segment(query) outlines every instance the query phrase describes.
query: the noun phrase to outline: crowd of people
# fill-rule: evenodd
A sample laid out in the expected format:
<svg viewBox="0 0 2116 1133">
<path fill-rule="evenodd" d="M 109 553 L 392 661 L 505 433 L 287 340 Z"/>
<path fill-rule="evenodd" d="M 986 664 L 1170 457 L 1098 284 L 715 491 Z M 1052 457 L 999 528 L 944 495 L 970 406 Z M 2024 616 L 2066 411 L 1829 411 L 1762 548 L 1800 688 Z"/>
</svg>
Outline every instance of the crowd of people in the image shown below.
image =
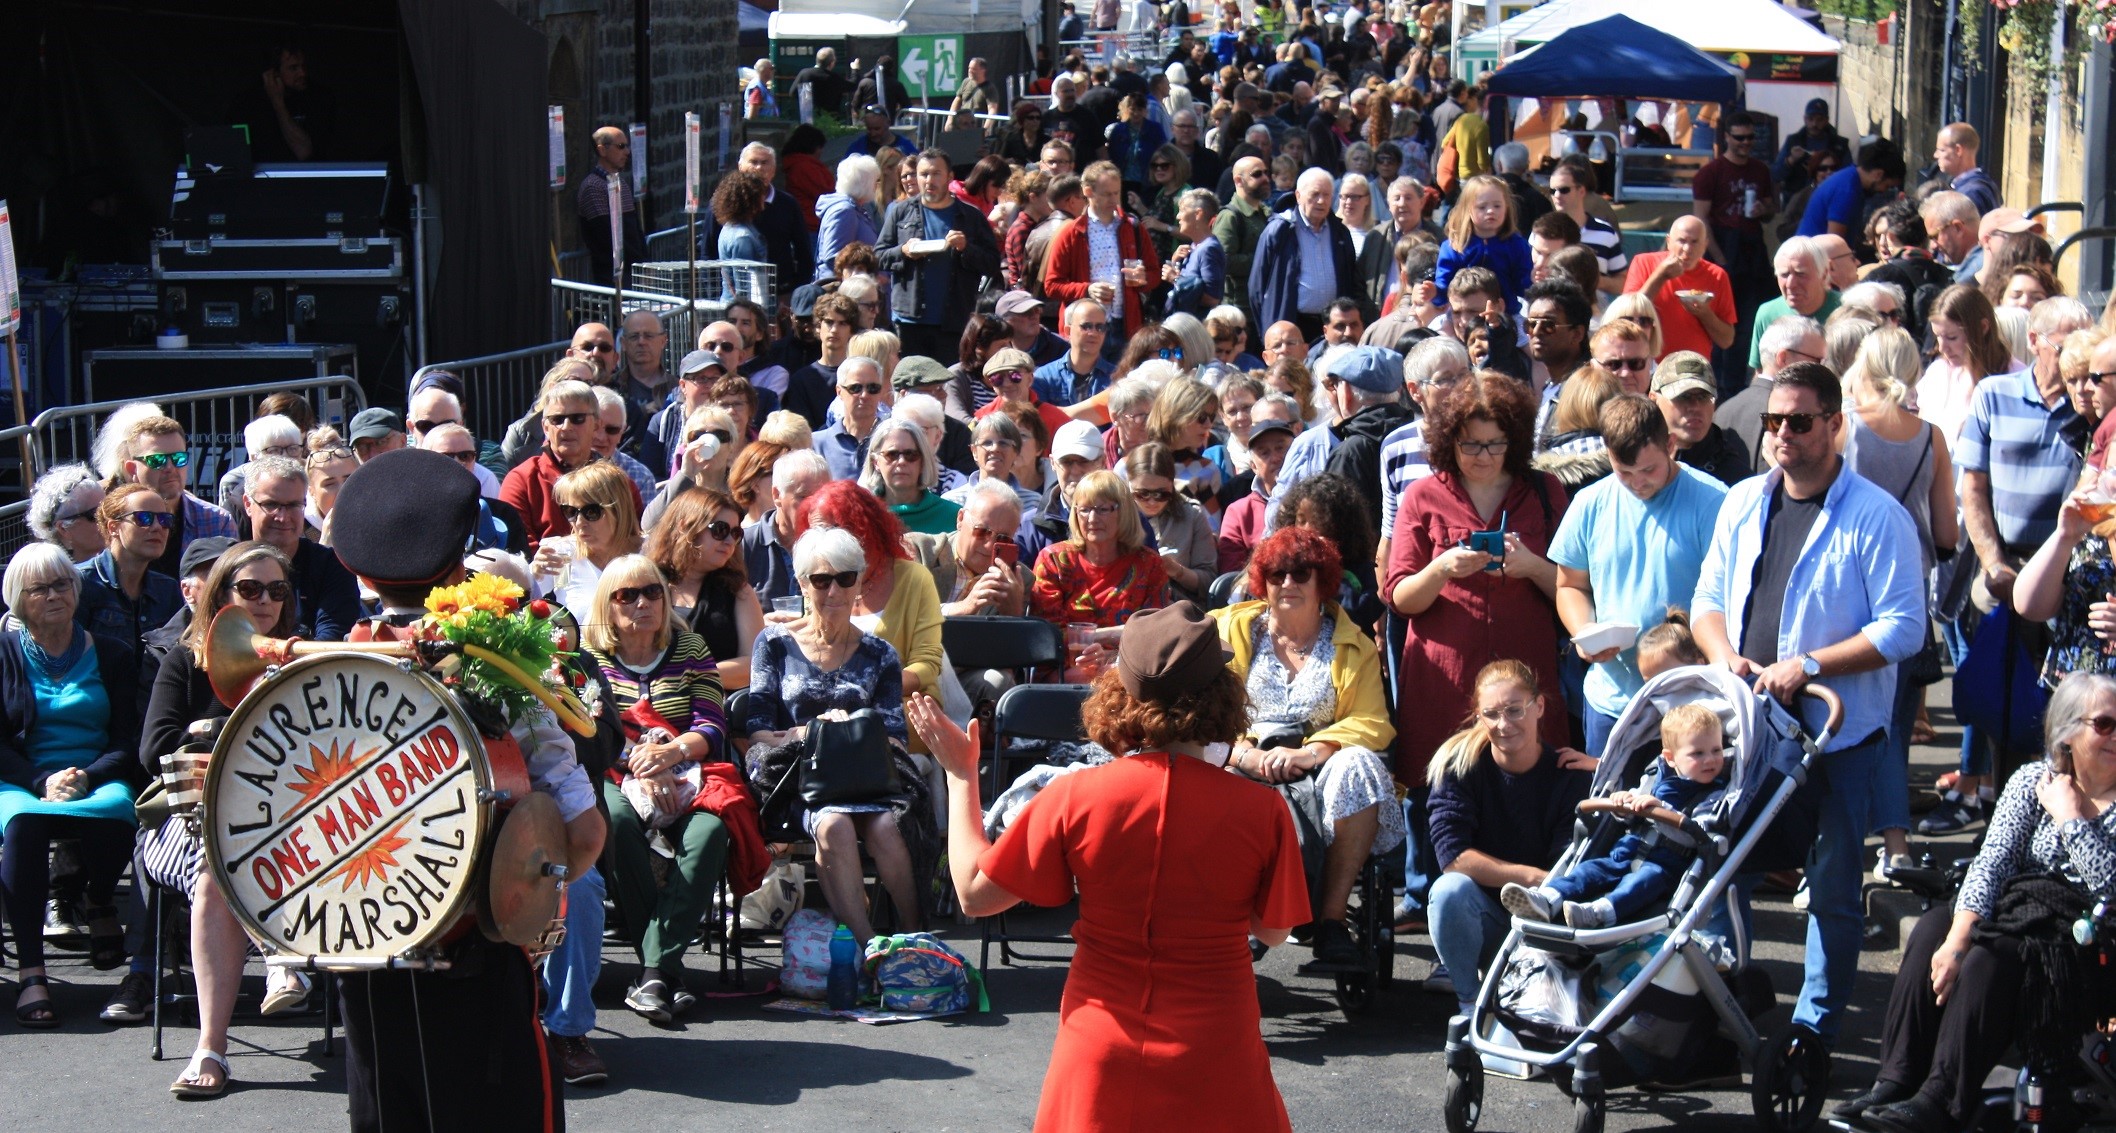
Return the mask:
<svg viewBox="0 0 2116 1133">
<path fill-rule="evenodd" d="M 1403 848 L 1396 924 L 1429 934 L 1439 960 L 1424 985 L 1468 1005 L 1514 910 L 1597 924 L 1631 908 L 1550 873 L 1611 730 L 1648 678 L 1677 664 L 1722 665 L 1821 724 L 1798 691 L 1820 681 L 1845 702 L 1805 877 L 1806 975 L 1792 1017 L 1825 1045 L 1838 1040 L 1862 943 L 1861 878 L 1910 864 L 1909 837 L 1993 827 L 1961 902 L 1921 925 L 1897 988 L 1880 1082 L 1846 1112 L 1880 1130 L 1958 1127 L 2002 1041 L 2021 956 L 1987 928 L 2022 872 L 2062 873 L 2091 900 L 2116 887 L 2112 727 L 2116 658 L 2106 447 L 2116 428 L 2116 316 L 2065 295 L 2039 224 L 2000 200 L 1966 124 L 1939 131 L 1930 168 L 1911 171 L 1896 141 L 1839 137 L 1819 104 L 1766 162 L 1757 119 L 1608 101 L 1599 109 L 1642 140 L 1714 149 L 1659 250 L 1627 255 L 1603 166 L 1572 146 L 1495 141 L 1482 89 L 1451 77 L 1444 2 L 1199 14 L 1178 3 L 1125 15 L 1162 32 L 1165 56 L 1061 54 L 969 168 L 893 132 L 901 92 L 887 58 L 854 83 L 822 56 L 798 77 L 822 108 L 850 99 L 864 128 L 830 176 L 818 138 L 744 147 L 712 195 L 707 251 L 779 265 L 773 302 L 742 299 L 684 343 L 649 309 L 581 327 L 502 437 L 473 435 L 460 376 L 428 371 L 407 406 L 320 425 L 301 397 L 266 398 L 244 432 L 246 462 L 213 485 L 192 476 L 183 425 L 147 403 L 108 416 L 88 464 L 50 469 L 32 491 L 33 543 L 8 564 L 0 648 L 0 879 L 19 969 L 18 1023 L 57 1025 L 43 962 L 46 937 L 83 939 L 94 968 L 123 971 L 103 1019 L 145 1018 L 153 958 L 143 906 L 115 898 L 125 868 L 189 897 L 203 1024 L 178 1094 L 224 1091 L 226 1030 L 247 947 L 239 925 L 182 835 L 135 831 L 132 799 L 196 718 L 224 713 L 202 674 L 205 624 L 233 604 L 273 635 L 337 641 L 393 603 L 339 523 L 338 500 L 397 449 L 426 450 L 466 472 L 470 562 L 564 608 L 580 629 L 576 669 L 617 712 L 646 704 L 670 725 L 661 739 L 600 735 L 576 753 L 593 784 L 567 812 L 608 827 L 570 879 L 566 939 L 543 965 L 542 1032 L 565 1082 L 591 1086 L 610 1072 L 590 1041 L 608 895 L 642 964 L 624 1005 L 659 1023 L 698 1009 L 683 960 L 743 831 L 705 810 L 650 829 L 625 791 L 664 792 L 687 766 L 738 762 L 755 784 L 775 782 L 816 724 L 871 712 L 901 773 L 895 793 L 776 816 L 815 845 L 819 886 L 833 918 L 871 937 L 863 854 L 903 929 L 934 915 L 937 874 L 969 911 L 1073 894 L 1051 863 L 982 839 L 976 815 L 973 728 L 1008 678 L 953 666 L 942 644 L 947 617 L 1031 616 L 1065 629 L 1070 675 L 1170 706 L 1090 711 L 1091 735 L 1194 756 L 1282 792 L 1320 846 L 1301 901 L 1258 832 L 1257 954 L 1300 923 L 1317 972 L 1360 968 L 1347 905 L 1369 857 Z M 2053 695 L 2044 737 L 1967 727 L 1939 804 L 1913 822 L 1907 750 L 1930 737 L 1925 688 L 1997 636 Z M 1199 633 L 1216 636 L 1210 706 L 1165 680 Z M 1080 933 L 1102 979 L 1125 971 L 1122 925 Z M 307 978 L 274 968 L 266 1013 L 303 1003 Z M 589 174 L 579 200 L 607 250 L 609 197 Z M 997 107 L 977 60 L 956 109 Z M 1610 624 L 1643 632 L 1592 652 L 1573 641 Z M 609 175 L 629 143 L 616 128 L 596 134 Z M 1685 768 L 1717 749 L 1692 726 Z M 778 105 L 763 67 L 751 110 Z"/>
</svg>

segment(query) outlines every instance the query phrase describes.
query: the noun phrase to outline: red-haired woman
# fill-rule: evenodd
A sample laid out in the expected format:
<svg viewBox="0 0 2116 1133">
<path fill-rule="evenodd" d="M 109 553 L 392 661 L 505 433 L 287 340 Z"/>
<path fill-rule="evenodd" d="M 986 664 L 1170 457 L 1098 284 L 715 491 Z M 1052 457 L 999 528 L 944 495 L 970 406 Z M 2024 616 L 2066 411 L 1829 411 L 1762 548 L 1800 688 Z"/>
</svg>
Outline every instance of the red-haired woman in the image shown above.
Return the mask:
<svg viewBox="0 0 2116 1133">
<path fill-rule="evenodd" d="M 1344 565 L 1336 544 L 1311 528 L 1297 525 L 1280 529 L 1257 547 L 1247 567 L 1249 591 L 1262 597 L 1212 612 L 1224 645 L 1233 654 L 1229 665 L 1245 686 L 1248 724 L 1227 761 L 1232 770 L 1283 789 L 1292 805 L 1309 817 L 1327 846 L 1321 878 L 1310 878 L 1317 891 L 1314 955 L 1323 970 L 1358 971 L 1360 955 L 1346 922 L 1347 899 L 1369 854 L 1400 846 L 1407 832 L 1385 752 L 1396 735 L 1386 707 L 1380 657 L 1374 642 L 1334 600 Z"/>
<path fill-rule="evenodd" d="M 872 632 L 895 648 L 901 661 L 904 694 L 921 691 L 937 695 L 942 659 L 940 604 L 933 578 L 926 568 L 911 558 L 902 541 L 904 526 L 873 493 L 848 480 L 830 482 L 804 502 L 800 532 L 816 525 L 841 529 L 855 536 L 867 558 L 868 569 L 856 598 L 853 616 L 878 616 Z"/>
<path fill-rule="evenodd" d="M 1517 659 L 1531 666 L 1544 693 L 1540 732 L 1545 743 L 1564 743 L 1568 731 L 1556 666 L 1555 567 L 1544 557 L 1567 504 L 1566 492 L 1555 478 L 1531 468 L 1536 401 L 1525 385 L 1502 374 L 1480 370 L 1458 385 L 1430 415 L 1426 436 L 1433 474 L 1412 484 L 1399 508 L 1382 590 L 1393 608 L 1409 622 L 1398 701 L 1396 775 L 1405 784 L 1423 784 L 1430 755 L 1469 717 L 1471 678 L 1494 660 Z M 1471 547 L 1472 534 L 1499 533 L 1502 555 Z"/>
</svg>

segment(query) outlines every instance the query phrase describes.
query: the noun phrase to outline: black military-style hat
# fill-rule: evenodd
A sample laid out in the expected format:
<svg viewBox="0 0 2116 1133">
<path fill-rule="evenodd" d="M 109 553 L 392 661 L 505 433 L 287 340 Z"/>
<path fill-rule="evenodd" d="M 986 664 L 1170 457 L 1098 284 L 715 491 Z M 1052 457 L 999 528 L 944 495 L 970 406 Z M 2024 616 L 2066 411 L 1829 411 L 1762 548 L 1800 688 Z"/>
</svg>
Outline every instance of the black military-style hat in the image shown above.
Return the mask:
<svg viewBox="0 0 2116 1133">
<path fill-rule="evenodd" d="M 411 586 L 437 583 L 458 568 L 478 518 L 480 489 L 477 479 L 455 459 L 421 449 L 401 449 L 375 456 L 348 477 L 340 491 L 330 517 L 333 548 L 341 563 L 354 573 L 380 585 Z"/>
</svg>

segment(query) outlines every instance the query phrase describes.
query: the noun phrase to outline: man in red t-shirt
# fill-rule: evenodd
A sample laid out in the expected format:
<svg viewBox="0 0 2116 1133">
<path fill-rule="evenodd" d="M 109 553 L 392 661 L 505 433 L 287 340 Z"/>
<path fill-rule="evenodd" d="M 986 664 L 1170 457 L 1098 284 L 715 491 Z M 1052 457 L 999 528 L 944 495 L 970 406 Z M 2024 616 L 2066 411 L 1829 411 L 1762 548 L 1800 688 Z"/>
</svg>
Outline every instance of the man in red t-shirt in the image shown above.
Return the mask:
<svg viewBox="0 0 2116 1133">
<path fill-rule="evenodd" d="M 1727 272 L 1704 259 L 1708 236 L 1704 221 L 1692 215 L 1676 219 L 1665 241 L 1665 251 L 1633 256 L 1624 285 L 1625 293 L 1644 292 L 1657 309 L 1662 335 L 1663 356 L 1684 349 L 1709 356 L 1714 347 L 1725 348 L 1735 341 L 1736 302 Z"/>
</svg>

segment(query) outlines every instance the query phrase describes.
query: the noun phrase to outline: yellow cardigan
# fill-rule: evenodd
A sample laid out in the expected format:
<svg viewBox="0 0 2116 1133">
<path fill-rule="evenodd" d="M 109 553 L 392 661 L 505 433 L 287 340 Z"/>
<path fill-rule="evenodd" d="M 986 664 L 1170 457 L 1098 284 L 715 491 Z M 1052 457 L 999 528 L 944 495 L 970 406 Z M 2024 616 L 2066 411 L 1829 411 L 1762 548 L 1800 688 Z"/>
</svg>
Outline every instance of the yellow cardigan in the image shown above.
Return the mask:
<svg viewBox="0 0 2116 1133">
<path fill-rule="evenodd" d="M 878 616 L 875 633 L 897 650 L 903 671 L 917 675 L 921 693 L 939 699 L 940 669 L 943 660 L 942 613 L 934 579 L 927 567 L 910 559 L 893 560 L 894 575 L 890 597 Z M 908 736 L 910 751 L 923 753 L 927 749 L 915 732 Z"/>
<path fill-rule="evenodd" d="M 1376 645 L 1335 603 L 1328 603 L 1325 608 L 1334 618 L 1333 642 L 1335 649 L 1330 675 L 1337 695 L 1337 721 L 1309 736 L 1310 741 L 1326 741 L 1342 747 L 1359 747 L 1386 754 L 1396 735 L 1386 704 L 1384 680 Z M 1254 624 L 1265 612 L 1266 602 L 1254 599 L 1211 612 L 1225 645 L 1234 655 L 1228 666 L 1246 683 L 1252 659 Z"/>
</svg>

